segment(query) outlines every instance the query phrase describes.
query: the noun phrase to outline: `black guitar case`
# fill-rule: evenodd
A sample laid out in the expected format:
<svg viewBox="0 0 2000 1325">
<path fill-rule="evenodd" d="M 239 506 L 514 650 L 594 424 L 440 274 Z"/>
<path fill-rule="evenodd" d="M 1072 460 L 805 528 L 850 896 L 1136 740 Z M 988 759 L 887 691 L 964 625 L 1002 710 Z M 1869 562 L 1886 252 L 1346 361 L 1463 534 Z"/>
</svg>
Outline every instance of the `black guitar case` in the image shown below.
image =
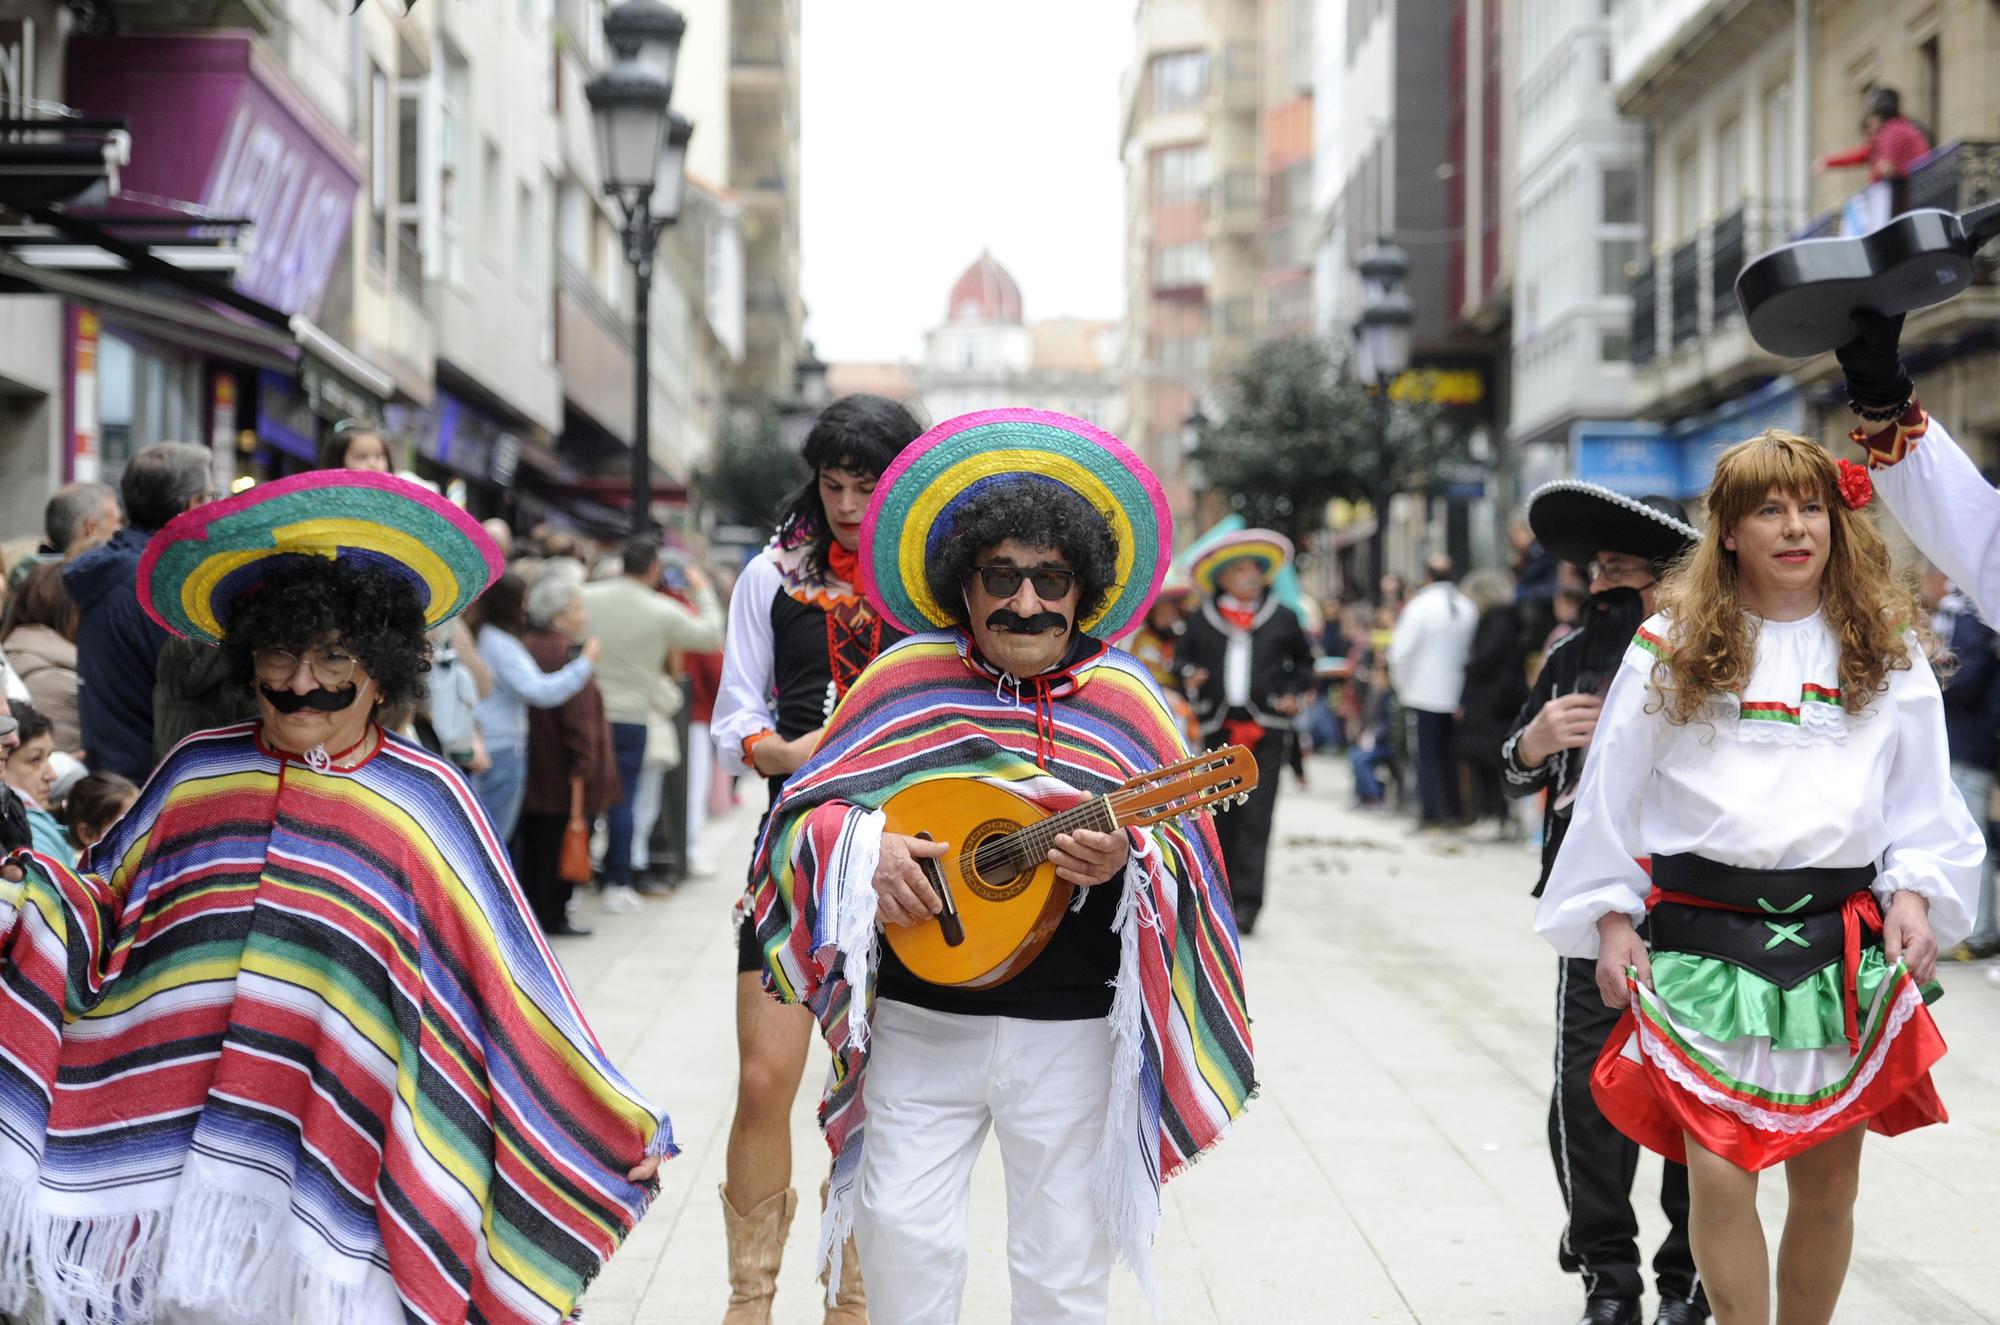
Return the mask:
<svg viewBox="0 0 2000 1325">
<path fill-rule="evenodd" d="M 1865 309 L 1890 317 L 1942 303 L 1972 286 L 1973 258 L 1981 246 L 2000 233 L 2000 200 L 1958 215 L 1937 209 L 1904 213 L 1864 236 L 1802 240 L 1781 246 L 1751 260 L 1738 275 L 1734 290 L 1752 339 L 1770 353 L 1803 359 L 1832 350 L 1854 337 L 1851 313 Z"/>
</svg>

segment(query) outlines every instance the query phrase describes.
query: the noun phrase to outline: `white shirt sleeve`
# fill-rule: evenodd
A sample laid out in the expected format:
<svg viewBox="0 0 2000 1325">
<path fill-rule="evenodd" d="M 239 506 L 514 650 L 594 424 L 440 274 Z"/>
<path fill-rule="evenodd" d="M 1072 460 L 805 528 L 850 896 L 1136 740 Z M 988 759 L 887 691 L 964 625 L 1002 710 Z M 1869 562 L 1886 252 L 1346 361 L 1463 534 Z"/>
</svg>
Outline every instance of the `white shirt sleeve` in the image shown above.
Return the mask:
<svg viewBox="0 0 2000 1325">
<path fill-rule="evenodd" d="M 1919 551 L 1974 601 L 1985 621 L 2000 621 L 2000 493 L 1985 481 L 1969 457 L 1934 417 L 1923 434 L 1900 462 L 1871 472 L 1873 484 Z"/>
<path fill-rule="evenodd" d="M 1909 671 L 1891 671 L 1888 697 L 1897 724 L 1896 747 L 1889 777 L 1882 789 L 1884 820 L 1891 835 L 1873 891 L 1885 911 L 1895 891 L 1912 891 L 1928 899 L 1930 925 L 1940 949 L 1948 949 L 1968 936 L 1973 928 L 1979 875 L 1986 848 L 1983 830 L 1973 822 L 1951 778 L 1942 696 L 1937 679 L 1920 650 L 1912 646 L 1913 666 Z"/>
<path fill-rule="evenodd" d="M 1648 682 L 1650 669 L 1627 656 L 1610 685 L 1585 761 L 1569 827 L 1536 910 L 1535 929 L 1565 957 L 1594 958 L 1598 950 L 1597 920 L 1610 911 L 1622 911 L 1637 921 L 1643 914 L 1652 883 L 1637 859 L 1647 854 L 1639 834 L 1641 797 L 1656 762 L 1665 715 L 1647 710 L 1651 694 Z"/>
<path fill-rule="evenodd" d="M 742 757 L 742 741 L 760 731 L 772 730 L 771 698 L 773 690 L 774 660 L 771 607 L 775 595 L 781 591 L 781 573 L 770 557 L 761 555 L 747 565 L 738 580 L 731 600 L 722 675 L 710 730 L 721 768 L 728 773 L 754 773 Z"/>
</svg>

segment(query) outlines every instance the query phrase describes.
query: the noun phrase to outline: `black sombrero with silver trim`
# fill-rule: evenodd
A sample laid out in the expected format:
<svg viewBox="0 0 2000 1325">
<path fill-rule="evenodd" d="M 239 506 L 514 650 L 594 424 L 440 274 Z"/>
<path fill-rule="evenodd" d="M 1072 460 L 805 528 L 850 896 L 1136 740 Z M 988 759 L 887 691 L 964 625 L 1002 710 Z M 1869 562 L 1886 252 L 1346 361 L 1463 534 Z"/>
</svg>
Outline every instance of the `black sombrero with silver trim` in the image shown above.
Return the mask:
<svg viewBox="0 0 2000 1325">
<path fill-rule="evenodd" d="M 1553 555 L 1582 568 L 1602 551 L 1642 557 L 1656 564 L 1669 562 L 1700 537 L 1679 501 L 1661 496 L 1631 497 L 1594 483 L 1578 480 L 1556 480 L 1540 486 L 1528 499 L 1528 522 L 1537 540 Z"/>
</svg>

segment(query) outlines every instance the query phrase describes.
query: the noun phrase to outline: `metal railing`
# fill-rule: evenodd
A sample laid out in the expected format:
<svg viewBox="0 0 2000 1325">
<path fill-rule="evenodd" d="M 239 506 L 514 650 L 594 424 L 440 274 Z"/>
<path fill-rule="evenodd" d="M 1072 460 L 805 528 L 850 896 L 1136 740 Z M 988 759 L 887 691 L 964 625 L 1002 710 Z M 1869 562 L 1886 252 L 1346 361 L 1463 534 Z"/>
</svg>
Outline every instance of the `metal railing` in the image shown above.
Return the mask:
<svg viewBox="0 0 2000 1325">
<path fill-rule="evenodd" d="M 1701 331 L 1700 302 L 1700 241 L 1699 237 L 1683 244 L 1673 251 L 1669 261 L 1670 336 L 1672 345 L 1678 346 L 1697 337 Z"/>
<path fill-rule="evenodd" d="M 737 189 L 771 190 L 783 193 L 787 186 L 785 163 L 777 153 L 753 153 L 738 155 L 732 158 L 730 184 Z"/>
<path fill-rule="evenodd" d="M 1636 366 L 1648 363 L 1658 356 L 1658 275 L 1653 264 L 1649 262 L 1631 278 L 1630 287 L 1632 306 L 1630 329 L 1631 361 Z"/>
<path fill-rule="evenodd" d="M 1799 226 L 1799 208 L 1786 201 L 1751 199 L 1726 216 L 1701 228 L 1694 237 L 1636 272 L 1627 287 L 1633 300 L 1632 331 L 1632 363 L 1647 364 L 1678 347 L 1711 335 L 1738 317 L 1733 285 L 1744 266 L 1760 254 L 1813 228 Z"/>
</svg>

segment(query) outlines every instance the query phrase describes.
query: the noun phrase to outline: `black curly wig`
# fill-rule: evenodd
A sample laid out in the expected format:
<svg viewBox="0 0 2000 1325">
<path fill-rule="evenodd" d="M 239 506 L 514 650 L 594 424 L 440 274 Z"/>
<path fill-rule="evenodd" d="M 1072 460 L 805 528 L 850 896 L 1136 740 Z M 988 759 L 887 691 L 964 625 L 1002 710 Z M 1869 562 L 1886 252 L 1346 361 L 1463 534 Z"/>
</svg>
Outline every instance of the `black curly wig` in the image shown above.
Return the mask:
<svg viewBox="0 0 2000 1325">
<path fill-rule="evenodd" d="M 1057 551 L 1076 575 L 1079 593 L 1075 621 L 1086 621 L 1116 587 L 1118 549 L 1110 521 L 1082 496 L 1065 485 L 1027 477 L 994 486 L 967 499 L 954 515 L 952 528 L 926 569 L 932 597 L 962 624 L 966 624 L 966 601 L 963 589 L 980 555 L 1011 538 L 1030 548 Z"/>
<path fill-rule="evenodd" d="M 834 539 L 819 492 L 820 473 L 829 470 L 877 479 L 923 429 L 907 407 L 885 397 L 862 393 L 836 399 L 822 410 L 803 443 L 802 457 L 809 469 L 808 477 L 780 513 L 777 534 L 780 545 L 789 548 L 810 542 L 805 562 L 815 576 L 826 575 L 828 550 Z"/>
<path fill-rule="evenodd" d="M 300 653 L 314 643 L 334 637 L 363 664 L 387 708 L 404 708 L 426 698 L 425 674 L 430 670 L 430 649 L 419 599 L 408 584 L 387 570 L 314 556 L 274 557 L 262 583 L 239 600 L 231 613 L 222 645 L 238 683 L 255 686 L 254 652 L 276 647 Z"/>
</svg>

